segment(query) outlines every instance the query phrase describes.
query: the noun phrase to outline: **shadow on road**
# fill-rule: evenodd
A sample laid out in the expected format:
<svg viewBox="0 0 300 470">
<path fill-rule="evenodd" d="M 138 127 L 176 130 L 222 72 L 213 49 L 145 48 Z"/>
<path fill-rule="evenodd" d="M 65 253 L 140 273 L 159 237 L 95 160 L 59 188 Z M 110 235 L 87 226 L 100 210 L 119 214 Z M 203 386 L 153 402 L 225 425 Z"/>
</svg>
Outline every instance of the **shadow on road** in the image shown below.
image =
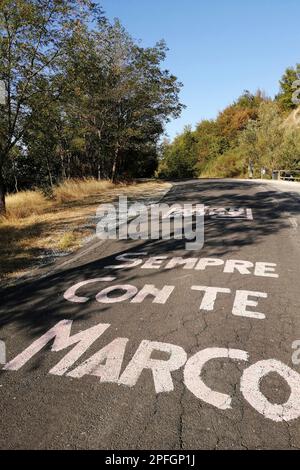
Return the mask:
<svg viewBox="0 0 300 470">
<path fill-rule="evenodd" d="M 146 252 L 151 256 L 167 255 L 171 256 L 204 257 L 231 257 L 242 248 L 248 245 L 261 243 L 268 236 L 277 234 L 290 226 L 286 213 L 296 216 L 300 214 L 300 196 L 293 193 L 283 193 L 254 182 L 220 182 L 216 181 L 192 183 L 173 187 L 162 201 L 166 203 L 199 203 L 219 207 L 244 207 L 253 209 L 254 220 L 225 220 L 205 219 L 205 244 L 201 252 L 184 251 L 185 240 L 131 241 L 110 241 L 110 254 L 99 254 L 99 259 L 88 261 L 83 257 L 81 262 L 41 279 L 27 282 L 19 286 L 5 288 L 1 290 L 0 327 L 10 324 L 15 324 L 20 328 L 26 330 L 26 334 L 34 336 L 44 332 L 60 320 L 67 318 L 75 320 L 87 319 L 97 311 L 105 312 L 109 307 L 95 303 L 93 293 L 99 292 L 99 284 L 88 288 L 91 300 L 85 304 L 88 308 L 83 311 L 77 305 L 63 300 L 63 294 L 67 288 L 78 282 L 106 275 L 115 275 L 120 283 L 129 283 L 136 281 L 139 285 L 143 285 L 143 278 L 157 275 L 157 270 L 141 270 L 131 269 L 115 270 L 106 266 L 116 264 L 115 257 L 125 252 Z M 106 250 L 103 244 L 100 251 Z M 80 292 L 84 295 L 84 287 Z"/>
</svg>

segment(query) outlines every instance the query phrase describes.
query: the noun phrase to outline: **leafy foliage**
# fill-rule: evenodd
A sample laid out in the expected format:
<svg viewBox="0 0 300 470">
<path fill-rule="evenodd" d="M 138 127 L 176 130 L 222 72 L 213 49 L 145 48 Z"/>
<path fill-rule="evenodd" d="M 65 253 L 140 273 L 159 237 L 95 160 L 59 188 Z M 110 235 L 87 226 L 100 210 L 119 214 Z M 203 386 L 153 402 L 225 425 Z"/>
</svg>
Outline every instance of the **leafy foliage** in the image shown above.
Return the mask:
<svg viewBox="0 0 300 470">
<path fill-rule="evenodd" d="M 4 194 L 6 189 L 20 189 L 37 185 L 52 186 L 61 179 L 76 177 L 92 177 L 115 180 L 128 177 L 153 175 L 157 165 L 159 139 L 164 130 L 164 125 L 170 118 L 179 116 L 182 108 L 178 97 L 181 86 L 176 77 L 162 67 L 168 49 L 162 40 L 148 49 L 133 40 L 117 19 L 112 24 L 104 17 L 100 8 L 88 0 L 2 0 L 0 6 L 0 80 L 4 80 L 7 98 L 0 115 L 0 212 L 5 210 Z"/>
<path fill-rule="evenodd" d="M 283 76 L 280 81 L 280 93 L 276 96 L 276 100 L 281 107 L 283 111 L 290 111 L 296 107 L 296 105 L 293 101 L 293 96 L 295 92 L 295 85 L 298 80 L 299 85 L 300 73 L 300 64 L 297 64 L 295 68 L 291 67 L 287 68 Z"/>
<path fill-rule="evenodd" d="M 203 176 L 208 177 L 240 177 L 247 176 L 249 165 L 254 169 L 254 176 L 260 177 L 262 167 L 266 169 L 269 177 L 274 169 L 300 169 L 300 128 L 286 126 L 286 112 L 285 99 L 291 103 L 292 91 L 292 87 L 287 86 L 286 92 L 272 100 L 264 95 L 260 90 L 254 95 L 247 91 L 217 116 L 216 120 L 209 121 L 205 120 L 199 123 L 194 131 L 188 130 L 189 140 L 194 144 L 189 146 L 183 144 L 186 140 L 187 134 L 186 130 L 171 143 L 165 144 L 158 172 L 159 176 L 178 177 Z M 287 75 L 285 80 L 280 82 L 282 91 L 284 88 L 283 83 L 288 84 L 295 76 L 295 70 L 292 78 Z"/>
</svg>

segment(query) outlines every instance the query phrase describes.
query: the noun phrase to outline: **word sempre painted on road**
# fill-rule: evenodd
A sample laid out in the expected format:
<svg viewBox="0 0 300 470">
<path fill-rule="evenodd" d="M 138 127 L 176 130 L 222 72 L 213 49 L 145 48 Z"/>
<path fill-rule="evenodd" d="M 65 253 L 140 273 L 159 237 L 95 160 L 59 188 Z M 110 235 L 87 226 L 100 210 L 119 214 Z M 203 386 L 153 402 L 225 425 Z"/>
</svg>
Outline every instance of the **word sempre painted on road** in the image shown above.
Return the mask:
<svg viewBox="0 0 300 470">
<path fill-rule="evenodd" d="M 111 327 L 111 323 L 98 323 L 78 332 L 71 319 L 61 320 L 3 366 L 4 371 L 18 371 L 47 345 L 52 342 L 51 351 L 58 352 L 71 347 L 66 354 L 48 373 L 55 375 L 80 379 L 88 374 L 97 377 L 101 383 L 110 383 L 133 388 L 138 382 L 144 370 L 151 370 L 153 378 L 155 393 L 171 393 L 174 389 L 173 372 L 183 368 L 183 384 L 198 399 L 220 410 L 229 410 L 234 406 L 230 395 L 212 389 L 204 382 L 202 371 L 216 360 L 232 361 L 241 363 L 240 389 L 244 399 L 257 412 L 265 418 L 277 422 L 290 421 L 300 417 L 300 374 L 282 362 L 274 358 L 264 358 L 252 364 L 248 352 L 241 349 L 218 347 L 213 345 L 197 352 L 189 357 L 184 349 L 180 345 L 143 339 L 128 364 L 124 364 L 125 351 L 130 338 L 117 337 L 81 363 L 74 365 L 88 349 L 97 340 Z M 202 271 L 216 269 L 226 274 L 238 273 L 243 276 L 278 278 L 276 263 L 214 258 L 192 258 L 160 256 L 150 257 L 144 252 L 134 253 L 130 252 L 116 256 L 115 263 L 105 268 L 114 269 L 114 275 L 105 275 L 90 279 L 85 279 L 70 286 L 64 293 L 65 301 L 77 304 L 83 304 L 93 301 L 106 304 L 125 302 L 132 304 L 142 303 L 146 298 L 150 298 L 154 304 L 166 304 L 175 292 L 176 286 L 172 285 L 159 286 L 152 284 L 145 284 L 141 289 L 132 284 L 123 284 L 118 281 L 116 271 L 134 268 L 157 270 L 157 269 L 170 270 L 178 267 Z M 268 296 L 266 292 L 243 290 L 236 290 L 232 307 L 232 315 L 248 318 L 252 321 L 263 321 L 266 317 L 266 312 L 257 311 L 258 304 L 263 302 Z M 213 312 L 217 297 L 231 294 L 232 290 L 225 287 L 197 285 L 194 281 L 190 288 L 191 295 L 199 296 L 199 310 L 205 312 Z M 290 389 L 290 394 L 285 403 L 273 403 L 264 394 L 260 387 L 261 381 L 272 372 L 278 374 Z M 87 291 L 91 284 L 99 284 L 99 291 L 95 296 L 82 295 L 81 290 Z M 154 358 L 155 352 L 162 352 L 167 359 Z"/>
</svg>

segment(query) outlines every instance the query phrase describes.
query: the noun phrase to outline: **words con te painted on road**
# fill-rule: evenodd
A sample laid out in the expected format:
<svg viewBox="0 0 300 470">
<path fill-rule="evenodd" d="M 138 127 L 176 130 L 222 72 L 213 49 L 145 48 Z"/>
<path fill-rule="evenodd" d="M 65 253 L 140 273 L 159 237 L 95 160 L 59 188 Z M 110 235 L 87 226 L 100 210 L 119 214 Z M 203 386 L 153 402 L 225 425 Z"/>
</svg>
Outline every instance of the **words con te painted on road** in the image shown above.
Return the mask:
<svg viewBox="0 0 300 470">
<path fill-rule="evenodd" d="M 300 374 L 282 362 L 274 358 L 264 358 L 252 364 L 248 352 L 240 349 L 212 347 L 203 349 L 188 357 L 186 352 L 181 346 L 143 339 L 127 365 L 124 360 L 126 348 L 130 338 L 117 337 L 81 363 L 74 365 L 94 342 L 98 339 L 111 327 L 111 323 L 99 323 L 78 332 L 70 319 L 64 319 L 56 324 L 5 365 L 3 369 L 9 371 L 19 370 L 48 344 L 52 343 L 51 351 L 58 352 L 71 347 L 67 354 L 48 372 L 54 375 L 81 378 L 87 375 L 96 376 L 101 383 L 112 383 L 122 386 L 132 387 L 136 385 L 144 370 L 151 370 L 156 393 L 168 393 L 174 391 L 173 372 L 183 368 L 183 380 L 186 387 L 196 398 L 221 410 L 228 410 L 233 407 L 231 395 L 211 389 L 202 378 L 204 368 L 215 360 L 237 361 L 241 363 L 240 390 L 245 400 L 259 413 L 265 418 L 278 422 L 294 420 L 300 417 Z M 225 274 L 238 273 L 242 276 L 254 276 L 258 278 L 279 278 L 276 264 L 268 262 L 255 262 L 240 260 L 224 260 L 220 258 L 205 258 L 154 256 L 149 257 L 146 252 L 134 253 L 130 252 L 117 256 L 114 264 L 105 267 L 113 270 L 113 275 L 84 280 L 69 287 L 64 294 L 65 301 L 81 304 L 94 301 L 104 304 L 113 304 L 123 302 L 131 304 L 140 304 L 147 299 L 156 304 L 166 304 L 179 287 L 172 285 L 162 286 L 147 284 L 139 288 L 132 284 L 122 284 L 117 281 L 117 271 L 139 267 L 145 270 L 171 270 L 179 266 L 186 270 L 212 271 L 214 269 Z M 259 291 L 235 290 L 231 314 L 237 317 L 246 317 L 251 321 L 263 321 L 266 317 L 266 312 L 258 311 L 269 294 Z M 230 288 L 192 284 L 189 293 L 199 300 L 199 310 L 205 314 L 214 310 L 216 301 L 222 296 L 233 294 Z M 262 380 L 271 373 L 277 373 L 288 386 L 290 390 L 289 397 L 285 403 L 278 404 L 270 401 L 264 394 L 260 386 Z M 90 285 L 99 285 L 99 292 L 91 297 L 86 293 Z M 164 359 L 154 358 L 158 351 L 164 353 Z"/>
</svg>

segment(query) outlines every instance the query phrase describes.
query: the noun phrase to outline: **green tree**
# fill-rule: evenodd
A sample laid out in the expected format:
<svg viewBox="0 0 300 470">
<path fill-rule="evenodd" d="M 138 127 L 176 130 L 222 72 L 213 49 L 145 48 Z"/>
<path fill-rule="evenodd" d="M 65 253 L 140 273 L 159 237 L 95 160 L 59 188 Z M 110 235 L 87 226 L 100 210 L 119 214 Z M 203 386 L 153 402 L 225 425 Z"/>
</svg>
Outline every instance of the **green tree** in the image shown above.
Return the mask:
<svg viewBox="0 0 300 470">
<path fill-rule="evenodd" d="M 210 161 L 214 159 L 221 153 L 223 144 L 223 140 L 219 133 L 219 128 L 216 121 L 210 120 L 204 120 L 198 124 L 195 131 L 195 135 L 197 142 L 197 162 L 196 166 L 199 174 L 200 174 Z"/>
<path fill-rule="evenodd" d="M 282 169 L 295 170 L 300 170 L 300 129 L 291 129 L 289 128 L 285 130 L 282 146 Z"/>
<path fill-rule="evenodd" d="M 164 129 L 164 124 L 172 117 L 178 117 L 182 108 L 178 96 L 181 85 L 175 77 L 160 67 L 166 56 L 166 45 L 161 41 L 151 48 L 143 48 L 137 45 L 117 20 L 111 24 L 103 18 L 92 32 L 82 29 L 77 32 L 77 38 L 72 38 L 75 44 L 71 41 L 65 66 L 65 73 L 68 83 L 72 83 L 73 88 L 68 99 L 67 113 L 74 122 L 79 122 L 84 129 L 86 153 L 85 157 L 97 171 L 98 177 L 107 177 L 114 181 L 122 175 L 137 173 L 141 174 L 139 162 L 143 161 L 148 169 L 153 167 L 153 161 L 159 138 Z M 149 157 L 150 165 L 145 164 Z"/>
<path fill-rule="evenodd" d="M 13 148 L 22 141 L 27 126 L 33 100 L 39 100 L 44 106 L 48 105 L 44 97 L 55 96 L 60 92 L 55 89 L 56 82 L 54 78 L 66 42 L 80 24 L 86 20 L 95 6 L 88 0 L 2 0 L 0 6 L 0 80 L 4 81 L 7 95 L 6 104 L 2 107 L 0 121 L 0 213 L 5 212 L 5 183 L 3 173 L 4 166 L 11 155 Z"/>
<path fill-rule="evenodd" d="M 295 86 L 296 82 L 300 79 L 300 64 L 298 64 L 294 67 L 287 68 L 285 72 L 280 81 L 280 89 L 279 93 L 276 97 L 276 101 L 278 102 L 281 107 L 283 111 L 290 111 L 298 106 L 294 103 L 293 96 L 295 92 Z"/>
<path fill-rule="evenodd" d="M 273 170 L 277 169 L 282 163 L 282 144 L 284 135 L 283 120 L 278 103 L 273 102 L 269 102 L 267 103 L 262 103 L 259 109 L 258 116 L 256 121 L 250 121 L 240 137 L 240 144 L 244 153 L 246 162 L 252 161 L 255 166 L 257 172 L 259 175 L 259 169 L 263 166 Z"/>
<path fill-rule="evenodd" d="M 190 127 L 186 127 L 184 131 L 181 135 L 177 136 L 172 144 L 165 143 L 163 147 L 163 155 L 158 170 L 158 176 L 164 178 L 185 178 L 194 177 L 197 171 L 196 167 L 197 161 L 197 141 L 193 132 L 192 132 Z"/>
</svg>

